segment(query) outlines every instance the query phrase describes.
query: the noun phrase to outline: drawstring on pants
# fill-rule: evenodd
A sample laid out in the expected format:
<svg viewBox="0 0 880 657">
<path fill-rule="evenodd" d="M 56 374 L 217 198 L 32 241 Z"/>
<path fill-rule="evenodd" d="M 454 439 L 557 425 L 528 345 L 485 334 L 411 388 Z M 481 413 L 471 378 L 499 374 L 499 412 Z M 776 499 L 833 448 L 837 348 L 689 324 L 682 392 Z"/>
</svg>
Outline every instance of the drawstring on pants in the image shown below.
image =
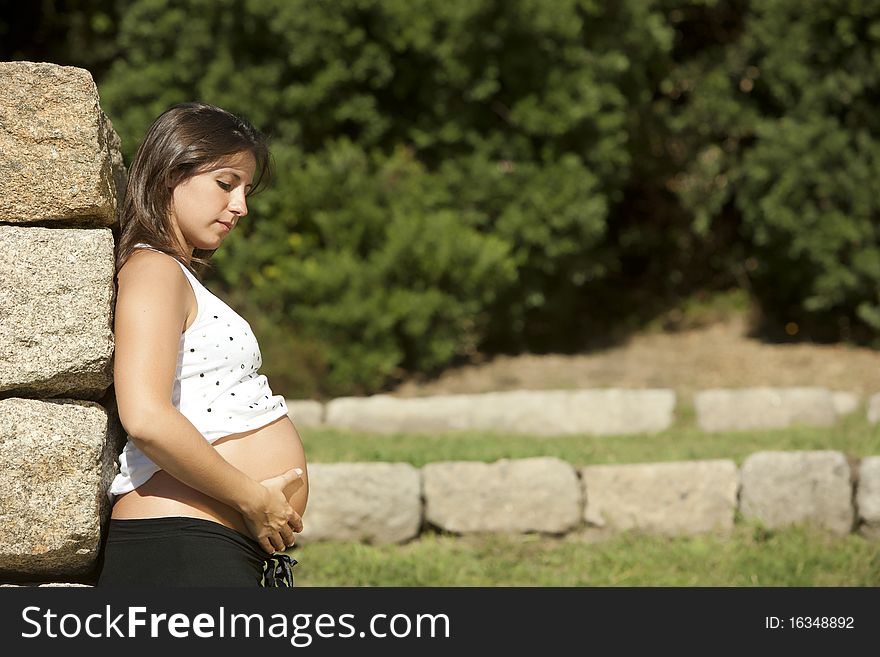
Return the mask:
<svg viewBox="0 0 880 657">
<path fill-rule="evenodd" d="M 297 559 L 292 559 L 288 554 L 278 552 L 266 559 L 263 564 L 263 571 L 260 586 L 265 588 L 294 587 L 294 577 L 292 571 L 292 567 L 298 563 Z"/>
</svg>

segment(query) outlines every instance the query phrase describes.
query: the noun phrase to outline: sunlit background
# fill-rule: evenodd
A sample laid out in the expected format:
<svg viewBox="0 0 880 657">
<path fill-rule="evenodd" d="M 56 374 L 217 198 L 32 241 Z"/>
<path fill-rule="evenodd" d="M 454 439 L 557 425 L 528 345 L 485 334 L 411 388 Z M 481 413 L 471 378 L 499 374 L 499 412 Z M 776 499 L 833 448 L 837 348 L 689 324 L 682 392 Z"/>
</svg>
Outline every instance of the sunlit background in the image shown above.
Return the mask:
<svg viewBox="0 0 880 657">
<path fill-rule="evenodd" d="M 206 0 L 42 1 L 7 8 L 0 24 L 0 57 L 80 66 L 91 71 L 128 163 L 149 123 L 172 103 L 198 99 L 241 113 L 271 137 L 277 171 L 272 187 L 252 200 L 250 216 L 216 256 L 215 286 L 251 317 L 267 349 L 272 377 L 290 398 L 319 398 L 384 391 L 414 374 L 425 376 L 493 354 L 573 352 L 614 344 L 660 317 L 673 328 L 685 304 L 721 293 L 749 312 L 750 329 L 763 340 L 876 344 L 880 333 L 880 227 L 876 181 L 880 167 L 878 98 L 880 5 L 862 2 L 624 0 L 612 3 L 575 0 L 420 0 L 406 1 Z"/>
</svg>

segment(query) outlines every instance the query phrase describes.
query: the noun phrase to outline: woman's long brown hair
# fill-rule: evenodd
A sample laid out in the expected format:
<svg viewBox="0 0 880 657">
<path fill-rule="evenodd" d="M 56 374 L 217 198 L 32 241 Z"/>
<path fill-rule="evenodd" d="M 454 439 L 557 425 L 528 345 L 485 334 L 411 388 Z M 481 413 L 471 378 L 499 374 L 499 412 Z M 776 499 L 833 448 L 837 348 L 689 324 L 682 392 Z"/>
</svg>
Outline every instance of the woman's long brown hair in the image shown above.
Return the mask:
<svg viewBox="0 0 880 657">
<path fill-rule="evenodd" d="M 116 254 L 115 270 L 117 274 L 134 250 L 134 245 L 143 242 L 176 258 L 186 265 L 190 258 L 183 245 L 177 243 L 170 216 L 173 189 L 180 183 L 219 164 L 226 158 L 248 150 L 257 162 L 257 173 L 249 194 L 253 193 L 270 174 L 270 159 L 266 138 L 245 119 L 220 108 L 202 103 L 190 102 L 172 106 L 160 115 L 149 128 L 131 163 L 125 195 L 118 212 L 120 234 Z M 209 260 L 215 250 L 194 249 L 189 270 L 200 279 L 204 270 L 211 266 Z"/>
</svg>

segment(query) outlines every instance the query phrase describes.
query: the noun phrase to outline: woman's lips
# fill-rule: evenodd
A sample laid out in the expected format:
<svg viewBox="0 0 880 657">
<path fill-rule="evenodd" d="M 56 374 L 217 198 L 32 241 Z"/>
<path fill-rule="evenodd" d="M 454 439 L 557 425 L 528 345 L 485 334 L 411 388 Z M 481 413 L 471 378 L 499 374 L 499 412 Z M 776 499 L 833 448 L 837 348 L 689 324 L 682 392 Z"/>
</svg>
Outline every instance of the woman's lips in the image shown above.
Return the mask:
<svg viewBox="0 0 880 657">
<path fill-rule="evenodd" d="M 218 223 L 224 228 L 226 233 L 227 233 L 232 230 L 230 225 L 223 222 L 219 222 L 218 220 L 217 224 Z"/>
</svg>

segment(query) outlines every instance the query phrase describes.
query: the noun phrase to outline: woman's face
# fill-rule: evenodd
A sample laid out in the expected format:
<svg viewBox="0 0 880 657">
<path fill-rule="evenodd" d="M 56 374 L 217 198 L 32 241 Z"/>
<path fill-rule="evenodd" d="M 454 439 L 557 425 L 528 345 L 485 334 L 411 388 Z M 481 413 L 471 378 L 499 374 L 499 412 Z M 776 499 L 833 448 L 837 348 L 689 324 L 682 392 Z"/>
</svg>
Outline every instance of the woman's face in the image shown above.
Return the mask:
<svg viewBox="0 0 880 657">
<path fill-rule="evenodd" d="M 256 166 L 255 159 L 250 152 L 244 151 L 222 161 L 207 171 L 198 174 L 177 185 L 172 192 L 171 219 L 179 241 L 191 250 L 195 248 L 210 250 L 218 248 L 240 218 L 247 214 L 246 195 L 251 186 Z"/>
</svg>

